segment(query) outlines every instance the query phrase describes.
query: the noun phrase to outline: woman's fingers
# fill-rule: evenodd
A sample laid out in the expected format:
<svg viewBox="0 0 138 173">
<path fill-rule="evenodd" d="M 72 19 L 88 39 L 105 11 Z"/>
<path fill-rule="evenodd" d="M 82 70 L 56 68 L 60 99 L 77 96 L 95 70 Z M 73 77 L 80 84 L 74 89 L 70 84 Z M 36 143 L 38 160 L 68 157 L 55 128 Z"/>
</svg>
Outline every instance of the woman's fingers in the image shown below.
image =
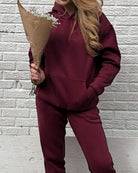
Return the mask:
<svg viewBox="0 0 138 173">
<path fill-rule="evenodd" d="M 31 63 L 30 71 L 35 73 L 38 72 L 38 67 L 33 63 Z"/>
<path fill-rule="evenodd" d="M 40 78 L 39 75 L 33 75 L 32 73 L 31 77 L 34 79 L 35 77 L 35 79 L 39 79 Z"/>
<path fill-rule="evenodd" d="M 30 70 L 32 74 L 34 74 L 38 75 L 40 73 L 38 71 L 32 68 Z"/>
<path fill-rule="evenodd" d="M 30 71 L 31 73 L 31 80 L 36 80 L 36 83 L 39 79 L 39 74 L 37 66 L 33 63 L 31 63 Z"/>
<path fill-rule="evenodd" d="M 34 69 L 38 70 L 38 67 L 33 63 L 31 63 L 31 67 Z"/>
<path fill-rule="evenodd" d="M 35 71 L 31 70 L 31 76 L 37 78 L 41 77 L 40 76 L 40 73 Z"/>
</svg>

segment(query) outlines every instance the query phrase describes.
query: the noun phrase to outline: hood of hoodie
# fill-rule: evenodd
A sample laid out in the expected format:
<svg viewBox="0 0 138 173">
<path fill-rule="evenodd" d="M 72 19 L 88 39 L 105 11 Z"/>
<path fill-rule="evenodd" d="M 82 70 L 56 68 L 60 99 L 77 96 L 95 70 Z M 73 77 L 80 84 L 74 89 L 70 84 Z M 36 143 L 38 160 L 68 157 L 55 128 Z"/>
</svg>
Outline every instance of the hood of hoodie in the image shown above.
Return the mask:
<svg viewBox="0 0 138 173">
<path fill-rule="evenodd" d="M 73 12 L 70 16 L 69 14 L 65 9 L 65 8 L 56 2 L 55 1 L 53 8 L 52 7 L 52 12 L 54 12 L 58 14 L 60 18 L 63 18 L 70 19 L 74 20 L 75 12 Z"/>
</svg>

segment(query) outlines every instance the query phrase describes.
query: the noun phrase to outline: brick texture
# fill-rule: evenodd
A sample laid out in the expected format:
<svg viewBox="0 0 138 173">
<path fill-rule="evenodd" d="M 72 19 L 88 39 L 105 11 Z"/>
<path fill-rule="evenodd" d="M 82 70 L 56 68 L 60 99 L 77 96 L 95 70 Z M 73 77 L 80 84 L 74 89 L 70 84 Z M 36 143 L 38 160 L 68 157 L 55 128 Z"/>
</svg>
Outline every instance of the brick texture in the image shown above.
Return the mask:
<svg viewBox="0 0 138 173">
<path fill-rule="evenodd" d="M 0 135 L 38 135 L 37 115 L 35 105 L 35 96 L 28 96 L 31 89 L 28 52 L 29 46 L 23 28 L 17 5 L 15 0 L 0 0 Z M 113 25 L 115 29 L 119 46 L 122 56 L 121 65 L 121 69 L 111 86 L 105 88 L 105 92 L 99 97 L 100 102 L 99 102 L 98 106 L 100 110 L 100 114 L 105 132 L 107 136 L 116 137 L 138 137 L 138 57 L 138 0 L 104 0 L 103 11 Z M 41 11 L 50 11 L 55 0 L 28 0 L 21 0 L 21 2 L 26 9 L 34 6 Z M 74 134 L 69 124 L 67 124 L 67 135 L 70 136 L 74 135 Z"/>
</svg>

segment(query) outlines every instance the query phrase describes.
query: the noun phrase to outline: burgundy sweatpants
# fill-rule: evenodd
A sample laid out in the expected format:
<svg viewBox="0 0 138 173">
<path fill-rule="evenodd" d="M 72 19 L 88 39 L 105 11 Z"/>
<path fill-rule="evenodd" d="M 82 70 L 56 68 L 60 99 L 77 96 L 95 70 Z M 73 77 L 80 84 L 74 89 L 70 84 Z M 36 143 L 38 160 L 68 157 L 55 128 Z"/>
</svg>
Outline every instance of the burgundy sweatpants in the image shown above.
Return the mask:
<svg viewBox="0 0 138 173">
<path fill-rule="evenodd" d="M 99 113 L 99 109 L 96 107 L 92 109 L 86 111 L 80 112 L 73 112 L 63 109 L 56 107 L 53 105 L 48 103 L 37 97 L 36 98 L 36 105 L 38 120 L 40 139 L 42 150 L 44 158 L 45 172 L 48 173 L 65 173 L 65 159 L 64 161 L 65 153 L 65 143 L 66 125 L 69 119 L 69 122 L 81 147 L 87 161 L 89 169 L 91 173 L 116 173 L 113 167 L 113 163 L 111 155 L 108 149 L 106 138 L 102 127 L 102 123 L 100 119 Z"/>
</svg>

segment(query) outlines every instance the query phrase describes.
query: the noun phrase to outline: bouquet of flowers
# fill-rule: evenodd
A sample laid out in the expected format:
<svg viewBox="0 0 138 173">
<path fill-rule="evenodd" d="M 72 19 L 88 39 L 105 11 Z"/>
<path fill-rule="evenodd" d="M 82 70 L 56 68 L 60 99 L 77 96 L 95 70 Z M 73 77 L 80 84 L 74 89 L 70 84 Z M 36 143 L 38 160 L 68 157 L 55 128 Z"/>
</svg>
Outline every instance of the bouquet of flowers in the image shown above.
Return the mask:
<svg viewBox="0 0 138 173">
<path fill-rule="evenodd" d="M 43 14 L 39 13 L 39 15 L 36 11 L 34 7 L 31 11 L 31 12 L 26 11 L 19 1 L 19 0 L 17 2 L 19 10 L 24 28 L 27 39 L 30 44 L 31 49 L 33 58 L 33 60 L 36 66 L 39 67 L 44 49 L 46 44 L 47 44 L 51 31 L 52 27 L 55 27 L 57 23 L 58 25 L 57 19 L 48 13 Z M 37 81 L 33 80 L 32 89 L 29 95 L 34 95 L 34 91 L 36 86 L 36 82 Z"/>
</svg>

